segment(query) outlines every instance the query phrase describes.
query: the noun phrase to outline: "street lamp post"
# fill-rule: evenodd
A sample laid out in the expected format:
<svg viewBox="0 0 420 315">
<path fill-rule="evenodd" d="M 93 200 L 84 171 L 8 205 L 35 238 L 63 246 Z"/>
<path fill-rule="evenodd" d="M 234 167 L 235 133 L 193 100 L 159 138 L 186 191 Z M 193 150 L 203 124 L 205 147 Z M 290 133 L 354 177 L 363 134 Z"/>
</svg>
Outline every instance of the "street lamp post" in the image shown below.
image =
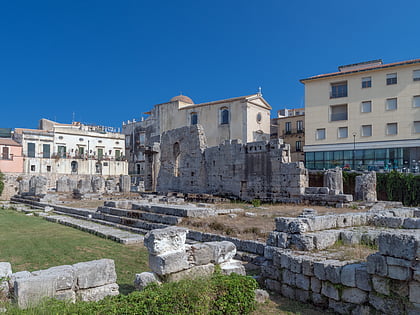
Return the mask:
<svg viewBox="0 0 420 315">
<path fill-rule="evenodd" d="M 352 133 L 353 137 L 353 169 L 355 169 L 355 151 L 356 139 L 355 141 L 357 133 L 355 132 Z"/>
</svg>

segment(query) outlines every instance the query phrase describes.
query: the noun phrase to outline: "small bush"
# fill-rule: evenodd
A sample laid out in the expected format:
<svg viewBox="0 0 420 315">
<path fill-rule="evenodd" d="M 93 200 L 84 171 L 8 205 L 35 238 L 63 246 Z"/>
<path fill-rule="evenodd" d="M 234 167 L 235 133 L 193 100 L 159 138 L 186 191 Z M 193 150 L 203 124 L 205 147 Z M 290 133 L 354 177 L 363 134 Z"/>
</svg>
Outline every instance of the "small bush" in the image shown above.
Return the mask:
<svg viewBox="0 0 420 315">
<path fill-rule="evenodd" d="M 260 207 L 261 205 L 261 200 L 257 199 L 253 199 L 251 202 L 254 208 L 255 207 Z"/>
<path fill-rule="evenodd" d="M 4 175 L 0 170 L 0 195 L 2 194 L 4 187 Z"/>
<path fill-rule="evenodd" d="M 248 314 L 254 310 L 256 306 L 254 291 L 257 287 L 257 283 L 253 278 L 234 274 L 227 276 L 216 273 L 213 277 L 206 279 L 187 280 L 171 283 L 166 283 L 162 285 L 152 284 L 140 292 L 136 291 L 126 296 L 120 295 L 113 297 L 108 297 L 98 302 L 78 302 L 74 304 L 68 302 L 53 300 L 46 300 L 36 308 L 22 310 L 12 307 L 8 309 L 8 314 L 64 314 L 92 315 L 107 314 L 140 314 L 156 315 L 161 314 L 194 314 L 223 315 Z"/>
</svg>

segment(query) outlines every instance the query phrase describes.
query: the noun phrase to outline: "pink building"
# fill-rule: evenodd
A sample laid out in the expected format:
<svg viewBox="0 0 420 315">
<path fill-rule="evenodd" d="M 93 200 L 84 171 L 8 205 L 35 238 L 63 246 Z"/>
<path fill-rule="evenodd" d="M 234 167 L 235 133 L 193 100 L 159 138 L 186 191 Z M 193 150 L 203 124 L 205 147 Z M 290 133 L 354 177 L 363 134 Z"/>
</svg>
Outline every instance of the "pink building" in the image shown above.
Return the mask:
<svg viewBox="0 0 420 315">
<path fill-rule="evenodd" d="M 18 143 L 11 139 L 5 138 L 0 138 L 0 171 L 4 173 L 23 173 L 23 163 L 22 146 Z"/>
</svg>

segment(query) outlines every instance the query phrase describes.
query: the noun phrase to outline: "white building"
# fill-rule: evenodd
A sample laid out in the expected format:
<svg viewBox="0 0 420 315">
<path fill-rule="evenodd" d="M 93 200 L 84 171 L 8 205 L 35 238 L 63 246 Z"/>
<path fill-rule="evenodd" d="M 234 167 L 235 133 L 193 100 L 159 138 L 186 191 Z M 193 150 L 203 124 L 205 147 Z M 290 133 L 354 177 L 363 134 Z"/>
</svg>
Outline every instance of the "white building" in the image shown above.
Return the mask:
<svg viewBox="0 0 420 315">
<path fill-rule="evenodd" d="M 107 131 L 105 127 L 84 125 L 80 123 L 66 124 L 62 124 L 44 119 L 40 119 L 39 129 L 30 129 L 16 128 L 14 135 L 15 140 L 23 145 L 24 164 L 24 172 L 30 174 L 46 174 L 50 173 L 55 174 L 94 175 L 114 176 L 125 175 L 128 173 L 128 164 L 124 157 L 125 147 L 125 136 L 119 133 Z"/>
</svg>

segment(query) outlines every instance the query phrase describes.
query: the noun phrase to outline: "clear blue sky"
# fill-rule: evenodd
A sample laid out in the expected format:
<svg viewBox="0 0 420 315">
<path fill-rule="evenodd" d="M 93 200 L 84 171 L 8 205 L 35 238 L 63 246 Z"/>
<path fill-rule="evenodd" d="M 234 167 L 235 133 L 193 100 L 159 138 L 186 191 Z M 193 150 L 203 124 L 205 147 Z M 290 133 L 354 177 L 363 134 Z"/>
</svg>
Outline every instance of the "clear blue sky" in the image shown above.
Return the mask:
<svg viewBox="0 0 420 315">
<path fill-rule="evenodd" d="M 383 58 L 384 63 L 420 58 L 420 1 L 359 0 L 345 1 L 218 0 L 112 1 L 67 0 L 5 1 L 0 2 L 0 127 L 19 127 L 36 128 L 39 118 L 47 118 L 66 123 L 71 122 L 74 111 L 76 121 L 119 127 L 122 121 L 141 117 L 142 113 L 180 93 L 189 96 L 197 103 L 256 93 L 261 85 L 263 95 L 273 108 L 273 114 L 278 109 L 304 106 L 304 89 L 299 79 L 318 74 L 336 71 L 338 65 Z"/>
</svg>

